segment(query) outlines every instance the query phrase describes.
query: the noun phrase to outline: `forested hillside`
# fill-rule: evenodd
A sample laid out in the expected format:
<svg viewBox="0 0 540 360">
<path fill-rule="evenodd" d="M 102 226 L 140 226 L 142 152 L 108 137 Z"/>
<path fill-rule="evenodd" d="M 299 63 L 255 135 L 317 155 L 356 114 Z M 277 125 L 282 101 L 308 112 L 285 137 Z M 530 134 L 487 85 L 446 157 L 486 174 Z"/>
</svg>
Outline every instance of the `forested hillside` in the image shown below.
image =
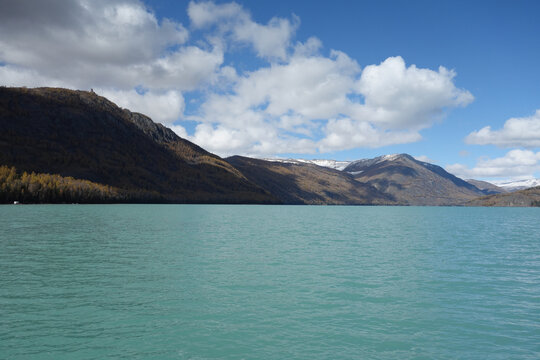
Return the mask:
<svg viewBox="0 0 540 360">
<path fill-rule="evenodd" d="M 23 203 L 72 203 L 77 202 L 88 203 L 127 202 L 133 199 L 138 199 L 147 198 L 149 201 L 159 195 L 150 193 L 142 194 L 129 193 L 110 186 L 99 184 L 86 180 L 75 179 L 71 177 L 63 177 L 59 175 L 55 175 L 38 173 L 17 172 L 16 167 L 0 166 L 0 203 L 12 203 L 16 201 Z"/>
</svg>

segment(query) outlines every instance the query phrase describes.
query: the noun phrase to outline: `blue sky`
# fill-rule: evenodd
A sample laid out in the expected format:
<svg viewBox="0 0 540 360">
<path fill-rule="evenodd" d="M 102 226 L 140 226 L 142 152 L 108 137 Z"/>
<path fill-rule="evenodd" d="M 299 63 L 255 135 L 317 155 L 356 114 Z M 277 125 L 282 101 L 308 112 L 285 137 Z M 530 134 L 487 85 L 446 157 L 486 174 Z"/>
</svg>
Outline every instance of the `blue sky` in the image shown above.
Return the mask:
<svg viewBox="0 0 540 360">
<path fill-rule="evenodd" d="M 240 154 L 261 157 L 291 157 L 351 160 L 393 153 L 407 153 L 440 165 L 461 177 L 494 180 L 540 177 L 540 83 L 539 1 L 217 1 L 213 2 L 113 0 L 90 3 L 43 1 L 43 8 L 28 0 L 0 2 L 0 68 L 0 84 L 11 86 L 60 86 L 83 89 L 92 88 L 124 107 L 143 112 L 187 138 L 220 155 Z"/>
</svg>

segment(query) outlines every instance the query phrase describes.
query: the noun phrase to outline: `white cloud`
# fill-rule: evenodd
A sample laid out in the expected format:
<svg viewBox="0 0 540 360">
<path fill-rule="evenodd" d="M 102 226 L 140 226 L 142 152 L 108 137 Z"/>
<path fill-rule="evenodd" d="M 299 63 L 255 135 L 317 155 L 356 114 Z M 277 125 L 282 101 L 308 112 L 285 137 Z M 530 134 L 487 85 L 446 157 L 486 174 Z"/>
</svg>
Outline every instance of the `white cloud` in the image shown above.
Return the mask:
<svg viewBox="0 0 540 360">
<path fill-rule="evenodd" d="M 188 138 L 188 135 L 186 130 L 183 126 L 179 125 L 168 125 L 167 127 L 169 128 L 179 136 L 184 139 Z"/>
<path fill-rule="evenodd" d="M 425 162 L 433 164 L 437 162 L 436 161 L 432 159 L 425 155 L 422 155 L 418 156 L 414 156 L 415 159 L 419 161 Z"/>
<path fill-rule="evenodd" d="M 401 131 L 383 131 L 376 128 L 368 122 L 350 120 L 350 118 L 344 118 L 342 119 L 331 119 L 325 127 L 325 132 L 326 136 L 319 143 L 319 148 L 321 152 L 328 152 L 338 150 L 352 149 L 358 147 L 379 147 L 387 145 L 408 143 L 417 141 L 421 138 L 419 134 L 415 132 Z"/>
<path fill-rule="evenodd" d="M 223 94 L 212 94 L 200 108 L 199 121 L 221 126 L 206 128 L 205 134 L 225 127 L 237 131 L 236 136 L 245 136 L 242 141 L 225 142 L 218 147 L 216 142 L 209 141 L 210 137 L 194 137 L 193 141 L 201 141 L 213 151 L 226 152 L 252 153 L 264 148 L 268 153 L 258 155 L 274 155 L 280 153 L 282 138 L 293 137 L 306 140 L 302 142 L 304 151 L 315 152 L 337 151 L 359 147 L 376 147 L 414 142 L 422 139 L 419 130 L 430 126 L 443 116 L 445 109 L 468 104 L 473 98 L 469 92 L 455 87 L 453 80 L 456 74 L 441 67 L 438 71 L 420 69 L 413 65 L 406 67 L 402 57 L 390 58 L 380 64 L 366 67 L 362 72 L 357 62 L 342 52 L 332 50 L 328 57 L 319 54 L 321 43 L 317 38 L 311 38 L 304 44 L 297 44 L 294 52 L 285 63 L 271 65 L 236 78 L 230 92 Z M 259 138 L 249 135 L 249 129 L 266 128 Z M 260 143 L 268 141 L 276 147 L 261 147 Z M 293 152 L 285 147 L 283 152 Z"/>
<path fill-rule="evenodd" d="M 118 91 L 107 89 L 97 89 L 96 92 L 114 102 L 119 106 L 130 110 L 130 111 L 143 113 L 151 118 L 156 122 L 169 126 L 182 115 L 184 108 L 184 99 L 180 92 L 172 90 L 162 93 L 158 93 L 151 91 L 141 94 L 138 93 L 134 90 L 122 91 Z M 175 130 L 181 131 L 179 128 Z"/>
<path fill-rule="evenodd" d="M 290 43 L 290 38 L 298 26 L 297 18 L 292 22 L 286 19 L 272 18 L 267 25 L 261 25 L 254 22 L 246 22 L 235 27 L 234 32 L 235 40 L 242 41 L 253 44 L 258 55 L 262 57 L 285 59 L 287 55 L 287 49 Z"/>
<path fill-rule="evenodd" d="M 42 7 L 33 1 L 21 0 L 6 7 L 9 11 L 0 12 L 0 62 L 6 64 L 2 69 L 5 81 L 11 85 L 42 86 L 44 79 L 83 89 L 105 87 L 127 90 L 143 84 L 146 88 L 190 90 L 211 79 L 223 61 L 223 52 L 218 47 L 208 51 L 195 46 L 185 46 L 189 32 L 180 24 L 164 18 L 161 22 L 143 4 L 135 0 L 95 1 L 49 1 L 45 13 L 37 14 L 33 6 Z M 36 80 L 32 80 L 34 73 L 40 74 Z M 70 20 L 59 21 L 64 16 Z"/>
<path fill-rule="evenodd" d="M 377 65 L 369 65 L 363 71 L 358 63 L 343 52 L 332 50 L 324 55 L 321 41 L 315 37 L 293 44 L 292 39 L 301 21 L 293 14 L 290 19 L 275 17 L 263 24 L 255 22 L 247 10 L 237 3 L 190 2 L 187 10 L 192 30 L 205 40 L 190 40 L 188 30 L 180 23 L 166 19 L 161 20 L 139 0 L 104 0 L 42 1 L 18 0 L 0 10 L 0 83 L 11 86 L 57 86 L 82 89 L 92 88 L 124 107 L 148 115 L 157 121 L 174 127 L 174 131 L 219 154 L 239 154 L 266 155 L 336 151 L 358 147 L 374 147 L 418 141 L 421 137 L 419 131 L 432 125 L 443 117 L 447 109 L 468 104 L 473 98 L 469 92 L 454 86 L 455 72 L 441 67 L 435 70 L 407 66 L 401 57 L 391 57 Z M 250 72 L 240 72 L 226 61 L 226 53 L 248 44 L 256 55 L 270 61 L 266 65 Z M 186 92 L 196 91 L 197 103 L 188 102 L 190 119 L 199 123 L 189 137 L 184 127 L 173 123 L 184 116 Z M 146 89 L 142 95 L 134 89 Z"/>
<path fill-rule="evenodd" d="M 315 152 L 315 145 L 313 141 L 309 139 L 300 139 L 296 137 L 282 135 L 270 124 L 260 124 L 242 128 L 220 124 L 214 125 L 204 123 L 197 125 L 194 136 L 188 136 L 188 139 L 200 145 L 205 149 L 209 149 L 224 156 L 228 156 L 239 154 L 250 156 L 265 156 L 269 154 L 280 153 L 302 153 L 306 154 Z"/>
<path fill-rule="evenodd" d="M 4 35 L 0 38 L 1 60 L 6 63 L 35 68 L 53 74 L 68 70 L 81 64 L 128 66 L 151 61 L 162 55 L 163 50 L 169 46 L 182 44 L 188 39 L 188 32 L 180 24 L 166 19 L 159 23 L 154 15 L 137 1 L 72 1 L 68 2 L 56 1 L 39 2 L 38 8 L 46 4 L 46 11 L 40 15 L 35 12 L 36 1 L 20 0 L 5 7 L 0 16 L 0 32 Z M 57 21 L 65 15 L 69 21 Z"/>
<path fill-rule="evenodd" d="M 43 75 L 38 71 L 34 69 L 23 68 L 11 65 L 7 65 L 3 66 L 0 66 L 0 77 L 1 85 L 14 87 L 17 86 L 44 87 L 61 87 L 70 88 L 74 87 L 73 83 L 68 79 L 57 79 Z"/>
<path fill-rule="evenodd" d="M 212 2 L 195 2 L 191 1 L 188 7 L 188 14 L 192 23 L 195 28 L 204 28 L 217 25 L 219 32 L 221 36 L 229 36 L 232 41 L 239 43 L 243 43 L 252 45 L 258 56 L 271 59 L 275 58 L 283 60 L 287 58 L 287 51 L 291 43 L 291 39 L 299 25 L 299 18 L 294 15 L 292 21 L 287 19 L 274 17 L 266 25 L 262 25 L 252 20 L 250 14 L 237 3 L 216 4 Z"/>
<path fill-rule="evenodd" d="M 154 120 L 170 124 L 181 116 L 184 106 L 182 91 L 190 91 L 215 82 L 222 72 L 220 68 L 224 59 L 223 50 L 218 46 L 204 48 L 187 44 L 188 32 L 181 24 L 168 19 L 158 20 L 153 13 L 138 0 L 54 1 L 37 1 L 21 0 L 2 7 L 0 14 L 0 64 L 0 77 L 2 85 L 15 86 L 55 86 L 80 89 L 96 89 L 120 105 L 151 116 Z M 150 90 L 141 95 L 134 91 L 138 86 Z"/>
<path fill-rule="evenodd" d="M 535 152 L 528 150 L 515 149 L 506 153 L 505 156 L 493 159 L 483 158 L 479 160 L 474 168 L 469 168 L 461 164 L 455 164 L 447 166 L 446 170 L 462 178 L 474 178 L 478 179 L 485 178 L 498 178 L 513 179 L 532 178 L 535 172 L 540 171 L 540 152 Z"/>
<path fill-rule="evenodd" d="M 387 129 L 410 129 L 417 130 L 428 127 L 443 115 L 445 108 L 468 105 L 474 98 L 468 91 L 456 88 L 453 82 L 456 73 L 441 66 L 437 71 L 417 68 L 414 64 L 408 67 L 400 56 L 388 58 L 379 65 L 370 65 L 365 68 L 357 84 L 357 92 L 365 97 L 365 104 L 355 106 L 352 116 L 358 119 L 364 119 Z"/>
<path fill-rule="evenodd" d="M 491 130 L 491 126 L 486 126 L 478 131 L 474 131 L 466 137 L 465 142 L 469 144 L 474 144 L 483 145 L 492 144 L 501 147 L 526 147 L 531 148 L 540 146 L 540 110 L 537 110 L 533 116 L 521 118 L 512 118 L 506 121 L 502 129 L 498 130 Z"/>
<path fill-rule="evenodd" d="M 205 1 L 197 2 L 191 1 L 188 6 L 187 12 L 193 26 L 197 28 L 200 28 L 212 25 L 218 23 L 226 22 L 236 18 L 241 18 L 245 21 L 249 21 L 249 16 L 241 6 L 234 2 L 218 5 L 210 1 Z"/>
</svg>

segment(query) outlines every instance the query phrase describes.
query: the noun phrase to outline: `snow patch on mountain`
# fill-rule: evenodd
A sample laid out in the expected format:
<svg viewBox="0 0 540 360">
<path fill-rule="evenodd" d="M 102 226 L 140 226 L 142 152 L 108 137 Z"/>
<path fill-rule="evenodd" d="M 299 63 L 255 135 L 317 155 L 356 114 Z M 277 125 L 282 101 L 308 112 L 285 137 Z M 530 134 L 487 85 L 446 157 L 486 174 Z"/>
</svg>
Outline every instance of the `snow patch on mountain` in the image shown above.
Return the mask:
<svg viewBox="0 0 540 360">
<path fill-rule="evenodd" d="M 406 154 L 391 154 L 389 155 L 384 155 L 370 159 L 362 159 L 350 162 L 346 170 L 349 173 L 354 175 L 359 173 L 358 171 L 363 169 L 385 161 L 393 161 L 397 160 L 401 158 L 407 158 L 411 159 L 413 158 Z"/>
<path fill-rule="evenodd" d="M 492 183 L 508 191 L 515 191 L 522 190 L 533 187 L 540 186 L 540 179 L 522 179 L 524 180 L 508 181 L 493 181 Z"/>
<path fill-rule="evenodd" d="M 330 168 L 338 170 L 342 170 L 349 165 L 350 161 L 338 161 L 334 160 L 316 159 L 310 159 L 312 160 L 304 159 L 286 159 L 270 158 L 266 158 L 262 160 L 277 162 L 296 164 L 313 164 L 318 166 Z"/>
</svg>

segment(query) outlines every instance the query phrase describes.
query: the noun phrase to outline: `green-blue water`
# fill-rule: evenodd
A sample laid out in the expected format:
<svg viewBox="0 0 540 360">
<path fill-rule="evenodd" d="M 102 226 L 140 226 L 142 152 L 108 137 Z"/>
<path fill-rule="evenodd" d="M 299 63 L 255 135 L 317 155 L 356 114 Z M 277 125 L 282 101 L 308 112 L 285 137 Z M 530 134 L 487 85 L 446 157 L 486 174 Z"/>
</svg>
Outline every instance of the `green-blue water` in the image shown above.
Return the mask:
<svg viewBox="0 0 540 360">
<path fill-rule="evenodd" d="M 53 205 L 45 206 L 0 206 L 0 359 L 218 359 L 540 359 L 540 209 L 409 207 L 209 206 L 187 205 Z"/>
</svg>

